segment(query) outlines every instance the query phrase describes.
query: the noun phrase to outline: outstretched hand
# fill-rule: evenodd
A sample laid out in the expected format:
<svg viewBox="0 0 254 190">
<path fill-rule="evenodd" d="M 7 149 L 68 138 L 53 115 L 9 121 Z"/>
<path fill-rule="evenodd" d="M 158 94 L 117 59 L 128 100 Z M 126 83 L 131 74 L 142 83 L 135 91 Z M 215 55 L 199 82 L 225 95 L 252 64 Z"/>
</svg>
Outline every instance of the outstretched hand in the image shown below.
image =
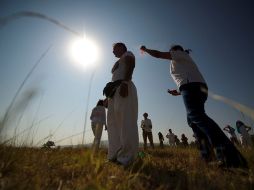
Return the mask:
<svg viewBox="0 0 254 190">
<path fill-rule="evenodd" d="M 146 48 L 143 44 L 140 48 L 140 50 L 145 51 L 146 51 Z"/>
<path fill-rule="evenodd" d="M 168 93 L 174 96 L 177 96 L 182 94 L 175 89 L 173 90 L 168 89 Z"/>
</svg>

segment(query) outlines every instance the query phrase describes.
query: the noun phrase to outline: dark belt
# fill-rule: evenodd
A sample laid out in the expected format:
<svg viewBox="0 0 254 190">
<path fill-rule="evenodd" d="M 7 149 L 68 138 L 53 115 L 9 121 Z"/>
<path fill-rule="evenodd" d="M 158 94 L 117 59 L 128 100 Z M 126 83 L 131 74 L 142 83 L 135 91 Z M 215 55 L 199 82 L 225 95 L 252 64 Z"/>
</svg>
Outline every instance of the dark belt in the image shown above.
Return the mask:
<svg viewBox="0 0 254 190">
<path fill-rule="evenodd" d="M 113 98 L 114 94 L 115 94 L 116 90 L 121 84 L 123 80 L 115 80 L 117 81 L 107 83 L 103 90 L 103 95 L 104 95 L 108 98 Z"/>
<path fill-rule="evenodd" d="M 192 82 L 184 84 L 179 87 L 180 92 L 183 90 L 189 90 L 195 88 L 206 88 L 204 89 L 208 90 L 208 87 L 206 83 L 198 82 Z"/>
</svg>

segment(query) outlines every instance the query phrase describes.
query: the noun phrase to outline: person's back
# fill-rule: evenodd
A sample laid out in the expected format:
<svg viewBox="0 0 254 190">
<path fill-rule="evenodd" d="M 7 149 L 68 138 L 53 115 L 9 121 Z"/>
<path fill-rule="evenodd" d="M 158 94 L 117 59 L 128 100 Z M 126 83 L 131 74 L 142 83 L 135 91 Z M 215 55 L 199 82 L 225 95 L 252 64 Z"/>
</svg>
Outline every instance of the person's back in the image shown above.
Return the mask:
<svg viewBox="0 0 254 190">
<path fill-rule="evenodd" d="M 92 123 L 97 123 L 106 124 L 106 120 L 105 107 L 100 105 L 98 107 L 97 105 L 94 109 L 93 107 L 92 113 L 90 117 Z"/>
</svg>

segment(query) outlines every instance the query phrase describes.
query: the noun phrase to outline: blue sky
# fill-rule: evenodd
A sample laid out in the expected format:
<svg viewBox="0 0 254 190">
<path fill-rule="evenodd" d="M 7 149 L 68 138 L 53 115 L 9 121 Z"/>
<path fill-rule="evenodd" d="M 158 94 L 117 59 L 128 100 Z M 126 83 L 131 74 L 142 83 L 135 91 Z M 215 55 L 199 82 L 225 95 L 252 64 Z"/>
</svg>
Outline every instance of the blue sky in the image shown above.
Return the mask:
<svg viewBox="0 0 254 190">
<path fill-rule="evenodd" d="M 134 73 L 133 80 L 137 86 L 139 102 L 139 126 L 144 112 L 148 112 L 153 124 L 154 140 L 158 142 L 157 132 L 161 131 L 165 135 L 170 127 L 179 137 L 184 132 L 189 139 L 193 139 L 191 129 L 187 126 L 185 109 L 181 97 L 174 97 L 167 94 L 167 88 L 175 88 L 175 85 L 169 74 L 169 62 L 140 54 L 139 47 L 144 44 L 149 48 L 167 51 L 172 44 L 180 44 L 184 47 L 194 50 L 191 55 L 206 79 L 210 91 L 240 103 L 254 109 L 253 69 L 254 49 L 253 3 L 249 1 L 200 1 L 196 0 L 186 1 L 91 1 L 40 0 L 10 1 L 0 0 L 0 18 L 4 17 L 20 11 L 31 11 L 40 13 L 57 20 L 80 33 L 84 33 L 95 40 L 100 50 L 100 55 L 95 68 L 81 69 L 73 64 L 73 60 L 70 55 L 70 44 L 77 36 L 45 20 L 36 18 L 24 17 L 12 21 L 0 28 L 0 116 L 3 116 L 17 89 L 26 75 L 45 50 L 52 44 L 52 47 L 28 80 L 17 99 L 16 108 L 27 90 L 33 89 L 37 94 L 25 109 L 17 111 L 6 129 L 7 134 L 11 136 L 16 125 L 20 131 L 46 117 L 39 125 L 33 128 L 33 138 L 35 142 L 56 131 L 52 139 L 56 141 L 62 138 L 81 132 L 84 127 L 88 90 L 91 74 L 95 69 L 95 74 L 92 82 L 91 95 L 88 107 L 88 116 L 99 98 L 103 98 L 102 89 L 111 78 L 110 70 L 116 59 L 112 53 L 112 44 L 119 41 L 124 42 L 127 46 L 136 56 L 136 67 Z M 253 121 L 246 115 L 222 102 L 209 98 L 206 104 L 206 113 L 222 127 L 228 124 L 234 126 L 236 120 L 241 119 L 247 124 L 253 126 Z M 89 143 L 93 137 L 90 127 L 90 121 L 88 117 L 84 142 Z M 81 142 L 81 135 L 58 143 L 63 144 L 76 144 Z M 104 131 L 102 139 L 107 140 L 107 133 Z M 25 133 L 21 138 L 27 138 Z M 141 142 L 141 131 L 139 129 Z"/>
</svg>

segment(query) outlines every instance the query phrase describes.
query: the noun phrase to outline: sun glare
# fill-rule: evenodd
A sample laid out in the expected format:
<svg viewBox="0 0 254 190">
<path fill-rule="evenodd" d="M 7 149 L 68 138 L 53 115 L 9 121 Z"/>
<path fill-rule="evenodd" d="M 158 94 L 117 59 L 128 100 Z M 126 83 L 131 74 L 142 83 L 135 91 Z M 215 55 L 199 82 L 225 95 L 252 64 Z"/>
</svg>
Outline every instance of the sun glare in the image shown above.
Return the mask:
<svg viewBox="0 0 254 190">
<path fill-rule="evenodd" d="M 80 38 L 75 40 L 72 44 L 71 49 L 71 53 L 73 58 L 75 62 L 86 68 L 92 66 L 94 66 L 96 62 L 98 59 L 98 49 L 96 44 L 93 40 L 86 37 L 82 38 Z"/>
</svg>

